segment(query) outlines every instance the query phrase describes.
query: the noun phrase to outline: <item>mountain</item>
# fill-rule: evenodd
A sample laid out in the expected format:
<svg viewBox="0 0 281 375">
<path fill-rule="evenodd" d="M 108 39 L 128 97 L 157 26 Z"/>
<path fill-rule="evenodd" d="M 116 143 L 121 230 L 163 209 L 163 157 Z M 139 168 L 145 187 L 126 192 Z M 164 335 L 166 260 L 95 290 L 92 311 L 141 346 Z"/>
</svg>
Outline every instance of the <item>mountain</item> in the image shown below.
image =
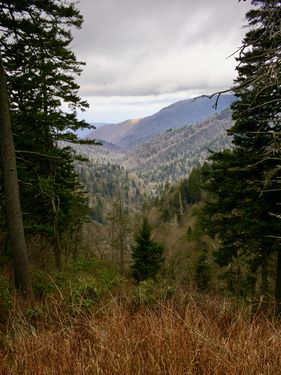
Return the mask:
<svg viewBox="0 0 281 375">
<path fill-rule="evenodd" d="M 231 146 L 231 137 L 227 136 L 227 130 L 232 126 L 231 113 L 230 107 L 223 110 L 223 111 L 212 116 L 203 121 L 191 125 L 187 125 L 181 128 L 169 129 L 161 133 L 156 135 L 145 142 L 126 148 L 122 148 L 111 143 L 105 142 L 102 146 L 82 145 L 77 144 L 72 146 L 78 153 L 86 156 L 89 160 L 89 165 L 94 170 L 111 169 L 117 173 L 113 179 L 118 180 L 118 173 L 120 173 L 120 167 L 127 171 L 133 181 L 137 177 L 138 181 L 143 181 L 143 186 L 146 186 L 146 191 L 157 191 L 158 187 L 167 181 L 177 181 L 184 177 L 188 177 L 192 169 L 205 161 L 210 154 L 210 151 L 217 151 L 222 150 Z M 100 185 L 98 176 L 95 177 L 96 184 Z M 110 167 L 115 165 L 119 168 Z"/>
<path fill-rule="evenodd" d="M 128 120 L 121 123 L 104 126 L 92 132 L 91 133 L 89 138 L 94 138 L 104 140 L 108 142 L 115 143 L 123 147 L 130 147 L 133 145 L 141 143 L 160 133 L 169 129 L 179 128 L 196 123 L 200 122 L 230 106 L 234 99 L 234 95 L 222 95 L 219 99 L 217 109 L 213 108 L 217 98 L 199 97 L 194 99 L 184 100 L 175 103 L 164 108 L 158 112 L 150 116 L 141 119 L 133 120 Z"/>
<path fill-rule="evenodd" d="M 80 130 L 80 128 L 77 132 L 77 135 L 79 139 L 88 139 L 90 134 L 91 134 L 92 131 L 88 129 L 86 129 Z M 90 122 L 90 125 L 92 125 L 96 128 L 98 128 L 102 126 L 104 126 L 108 123 L 101 122 L 103 123 L 94 123 Z M 90 137 L 91 139 L 91 136 Z"/>
<path fill-rule="evenodd" d="M 212 116 L 207 116 L 210 110 L 202 107 L 199 114 L 200 105 L 196 104 L 197 108 L 193 107 L 194 102 L 189 101 L 194 112 L 189 111 L 189 118 L 193 118 L 193 123 L 188 122 L 185 126 L 177 126 L 178 122 L 172 120 L 181 116 L 177 113 L 184 113 L 189 104 L 183 101 L 166 108 L 154 115 L 138 121 L 127 121 L 121 124 L 121 132 L 110 134 L 113 125 L 104 125 L 103 130 L 109 131 L 110 140 L 102 142 L 102 146 L 79 144 L 72 145 L 78 154 L 88 157 L 87 163 L 76 162 L 76 168 L 81 180 L 89 192 L 89 201 L 95 215 L 101 220 L 101 211 L 107 212 L 112 202 L 117 199 L 121 199 L 129 210 L 134 209 L 145 200 L 147 196 L 159 194 L 167 181 L 176 182 L 183 178 L 187 178 L 194 167 L 204 163 L 211 151 L 217 151 L 231 147 L 231 137 L 227 136 L 227 131 L 232 125 L 230 106 L 221 111 L 212 111 Z M 167 113 L 171 114 L 168 129 L 158 128 L 159 132 L 148 136 L 146 131 L 146 137 L 140 142 L 128 143 L 129 147 L 120 147 L 125 143 L 124 139 L 134 132 L 139 125 L 152 118 L 168 118 Z M 220 105 L 225 106 L 234 99 L 228 95 Z M 206 117 L 204 120 L 195 121 L 196 118 Z M 103 134 L 99 133 L 99 138 Z"/>
<path fill-rule="evenodd" d="M 134 147 L 127 152 L 123 157 L 123 164 L 125 168 L 134 172 L 145 181 L 159 184 L 168 180 L 172 181 L 176 181 L 189 175 L 193 167 L 203 163 L 210 154 L 210 151 L 218 151 L 230 147 L 231 143 L 231 139 L 227 134 L 227 130 L 232 126 L 231 115 L 231 110 L 228 108 L 199 123 L 182 127 L 177 129 L 170 129 L 155 136 L 148 141 Z"/>
<path fill-rule="evenodd" d="M 109 143 L 113 143 L 116 144 L 120 143 L 123 137 L 130 131 L 133 126 L 137 124 L 139 120 L 137 119 L 132 119 L 116 124 L 107 124 L 97 129 L 90 132 L 87 136 L 88 139 L 95 139 L 105 141 Z"/>
<path fill-rule="evenodd" d="M 109 125 L 112 123 L 98 122 L 93 122 L 95 123 L 90 123 L 95 126 L 96 130 L 97 129 L 103 126 Z"/>
</svg>

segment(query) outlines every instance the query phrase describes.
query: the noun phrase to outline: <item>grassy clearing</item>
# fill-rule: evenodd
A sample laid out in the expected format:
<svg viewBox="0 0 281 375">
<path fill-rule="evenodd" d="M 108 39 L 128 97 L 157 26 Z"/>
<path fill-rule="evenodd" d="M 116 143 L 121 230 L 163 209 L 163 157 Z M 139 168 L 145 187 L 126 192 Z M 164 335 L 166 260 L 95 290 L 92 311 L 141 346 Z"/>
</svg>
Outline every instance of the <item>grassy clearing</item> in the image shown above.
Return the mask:
<svg viewBox="0 0 281 375">
<path fill-rule="evenodd" d="M 23 308 L 15 307 L 10 313 L 10 319 L 3 329 L 0 341 L 0 375 L 74 374 L 142 375 L 167 374 L 174 375 L 191 374 L 279 374 L 281 366 L 281 325 L 279 320 L 267 316 L 260 310 L 254 312 L 233 302 L 228 302 L 217 297 L 209 297 L 178 292 L 168 300 L 152 304 L 140 304 L 131 296 L 119 289 L 114 296 L 106 297 L 90 309 L 70 314 L 61 309 L 58 298 L 48 302 L 48 313 L 45 306 L 44 314 L 32 316 L 23 313 Z"/>
</svg>

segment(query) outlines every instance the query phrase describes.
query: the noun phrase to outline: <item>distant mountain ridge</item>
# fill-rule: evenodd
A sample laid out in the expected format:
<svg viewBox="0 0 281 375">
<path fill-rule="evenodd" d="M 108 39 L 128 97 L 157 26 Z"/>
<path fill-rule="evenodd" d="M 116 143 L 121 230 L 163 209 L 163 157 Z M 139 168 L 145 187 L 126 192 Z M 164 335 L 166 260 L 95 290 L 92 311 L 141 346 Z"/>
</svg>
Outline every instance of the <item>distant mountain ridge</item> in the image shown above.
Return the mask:
<svg viewBox="0 0 281 375">
<path fill-rule="evenodd" d="M 145 117 L 141 119 L 129 120 L 117 124 L 107 125 L 95 130 L 88 135 L 88 138 L 94 138 L 106 141 L 124 147 L 130 147 L 148 140 L 154 136 L 169 129 L 179 128 L 203 121 L 208 118 L 216 114 L 229 107 L 234 100 L 234 95 L 222 95 L 218 101 L 217 109 L 212 108 L 216 102 L 216 98 L 201 97 L 180 101 L 170 105 L 162 109 L 158 112 L 150 116 Z"/>
<path fill-rule="evenodd" d="M 169 129 L 154 136 L 145 142 L 126 148 L 104 141 L 102 146 L 82 145 L 76 144 L 72 146 L 78 153 L 87 157 L 91 165 L 99 168 L 103 165 L 105 169 L 110 165 L 115 165 L 119 167 L 115 170 L 120 172 L 120 168 L 124 171 L 132 176 L 137 176 L 138 181 L 143 181 L 144 189 L 157 191 L 160 185 L 168 181 L 176 181 L 188 177 L 192 169 L 207 160 L 211 151 L 218 151 L 231 147 L 231 137 L 227 135 L 227 130 L 232 126 L 231 111 L 229 107 L 203 121 L 190 125 L 179 128 Z"/>
<path fill-rule="evenodd" d="M 72 146 L 79 154 L 87 157 L 89 162 L 85 164 L 77 163 L 76 168 L 84 185 L 87 187 L 92 208 L 100 204 L 106 207 L 109 198 L 114 200 L 118 195 L 130 207 L 143 202 L 144 196 L 154 196 L 160 193 L 167 181 L 176 182 L 183 178 L 188 178 L 193 168 L 203 164 L 210 155 L 210 151 L 219 151 L 231 147 L 232 137 L 227 135 L 227 131 L 232 125 L 230 105 L 234 99 L 234 95 L 221 96 L 217 112 L 212 107 L 215 99 L 211 101 L 207 98 L 177 102 L 165 108 L 153 115 L 139 120 L 130 120 L 115 125 L 109 124 L 95 131 L 94 135 L 95 139 L 101 139 L 102 145 L 98 146 L 78 144 Z"/>
<path fill-rule="evenodd" d="M 168 130 L 155 136 L 148 141 L 134 147 L 123 156 L 123 165 L 130 170 L 135 172 L 141 178 L 148 182 L 153 182 L 158 184 L 167 181 L 176 181 L 185 176 L 189 175 L 193 167 L 204 162 L 210 154 L 210 151 L 219 151 L 231 147 L 231 137 L 227 136 L 227 131 L 232 125 L 231 114 L 230 107 L 221 112 L 212 116 L 207 119 L 196 124 L 175 129 Z"/>
<path fill-rule="evenodd" d="M 92 138 L 108 142 L 109 143 L 119 144 L 124 136 L 128 133 L 133 126 L 137 124 L 138 120 L 136 119 L 131 119 L 115 124 L 107 124 L 103 126 L 98 129 L 94 130 L 89 134 L 88 133 L 87 138 L 92 139 Z"/>
</svg>

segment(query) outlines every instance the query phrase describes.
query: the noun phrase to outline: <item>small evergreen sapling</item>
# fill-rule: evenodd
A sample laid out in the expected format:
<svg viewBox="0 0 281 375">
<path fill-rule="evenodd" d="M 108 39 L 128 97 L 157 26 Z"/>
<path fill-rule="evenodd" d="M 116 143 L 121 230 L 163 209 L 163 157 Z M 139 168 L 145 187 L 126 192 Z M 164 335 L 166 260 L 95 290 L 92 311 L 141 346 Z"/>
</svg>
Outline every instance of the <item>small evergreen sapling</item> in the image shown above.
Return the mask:
<svg viewBox="0 0 281 375">
<path fill-rule="evenodd" d="M 149 224 L 147 219 L 145 218 L 139 230 L 135 236 L 135 244 L 132 250 L 132 256 L 133 262 L 132 267 L 132 275 L 134 279 L 138 282 L 151 278 L 154 279 L 159 271 L 164 259 L 163 254 L 165 248 L 164 244 L 154 241 L 151 237 L 151 227 Z"/>
</svg>

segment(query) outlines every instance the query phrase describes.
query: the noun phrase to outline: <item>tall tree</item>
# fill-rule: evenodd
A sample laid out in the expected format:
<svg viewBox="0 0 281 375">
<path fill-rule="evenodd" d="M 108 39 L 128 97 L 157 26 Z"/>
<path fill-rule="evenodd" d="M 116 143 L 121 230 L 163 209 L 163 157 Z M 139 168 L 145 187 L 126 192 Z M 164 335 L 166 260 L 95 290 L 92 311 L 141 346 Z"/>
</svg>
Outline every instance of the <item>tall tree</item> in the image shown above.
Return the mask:
<svg viewBox="0 0 281 375">
<path fill-rule="evenodd" d="M 19 189 L 17 176 L 15 152 L 11 124 L 8 98 L 6 86 L 5 75 L 2 62 L 1 53 L 0 54 L 0 130 L 1 134 L 0 141 L 0 149 L 1 167 L 3 179 L 6 213 L 9 236 L 14 268 L 15 283 L 17 288 L 24 294 L 28 296 L 32 296 L 32 289 L 31 280 L 28 267 L 28 258 L 24 232 L 20 202 Z"/>
<path fill-rule="evenodd" d="M 229 133 L 233 138 L 234 149 L 231 153 L 217 153 L 212 156 L 213 166 L 207 188 L 213 194 L 205 208 L 205 218 L 209 217 L 210 231 L 219 234 L 222 241 L 222 246 L 217 256 L 225 265 L 232 264 L 233 259 L 237 258 L 249 260 L 248 264 L 255 269 L 261 268 L 263 279 L 263 293 L 267 288 L 267 260 L 270 253 L 277 251 L 278 257 L 281 257 L 279 238 L 281 225 L 276 216 L 279 212 L 280 174 L 280 134 L 281 129 L 280 112 L 281 95 L 280 83 L 281 77 L 280 64 L 281 36 L 280 26 L 281 10 L 281 2 L 276 0 L 255 0 L 251 3 L 255 6 L 246 15 L 249 27 L 243 42 L 243 46 L 239 55 L 237 69 L 238 75 L 233 90 L 238 100 L 232 105 L 234 124 Z M 281 298 L 281 270 L 277 265 L 277 278 L 275 294 L 278 302 Z"/>
<path fill-rule="evenodd" d="M 21 186 L 22 203 L 25 213 L 25 223 L 30 230 L 39 230 L 52 236 L 55 250 L 56 265 L 61 268 L 60 236 L 63 229 L 67 224 L 71 210 L 71 205 L 78 202 L 82 203 L 81 192 L 73 167 L 73 151 L 68 147 L 62 147 L 59 143 L 60 139 L 75 142 L 76 138 L 74 131 L 81 127 L 89 127 L 86 123 L 77 119 L 77 110 L 87 108 L 87 103 L 80 98 L 78 94 L 79 85 L 75 81 L 75 77 L 81 73 L 82 63 L 78 61 L 69 46 L 72 40 L 71 27 L 81 28 L 82 18 L 72 1 L 44 0 L 12 0 L 0 2 L 0 25 L 1 31 L 0 46 L 3 56 L 3 62 L 7 75 L 7 81 L 11 106 L 11 114 L 15 136 L 15 142 L 17 153 L 19 179 L 23 182 Z M 68 110 L 62 109 L 68 106 Z"/>
<path fill-rule="evenodd" d="M 164 244 L 154 241 L 151 237 L 151 228 L 146 218 L 144 218 L 141 226 L 135 236 L 135 245 L 132 250 L 132 258 L 133 262 L 132 267 L 132 274 L 135 280 L 139 282 L 149 278 L 155 278 L 160 269 L 163 260 Z"/>
</svg>

